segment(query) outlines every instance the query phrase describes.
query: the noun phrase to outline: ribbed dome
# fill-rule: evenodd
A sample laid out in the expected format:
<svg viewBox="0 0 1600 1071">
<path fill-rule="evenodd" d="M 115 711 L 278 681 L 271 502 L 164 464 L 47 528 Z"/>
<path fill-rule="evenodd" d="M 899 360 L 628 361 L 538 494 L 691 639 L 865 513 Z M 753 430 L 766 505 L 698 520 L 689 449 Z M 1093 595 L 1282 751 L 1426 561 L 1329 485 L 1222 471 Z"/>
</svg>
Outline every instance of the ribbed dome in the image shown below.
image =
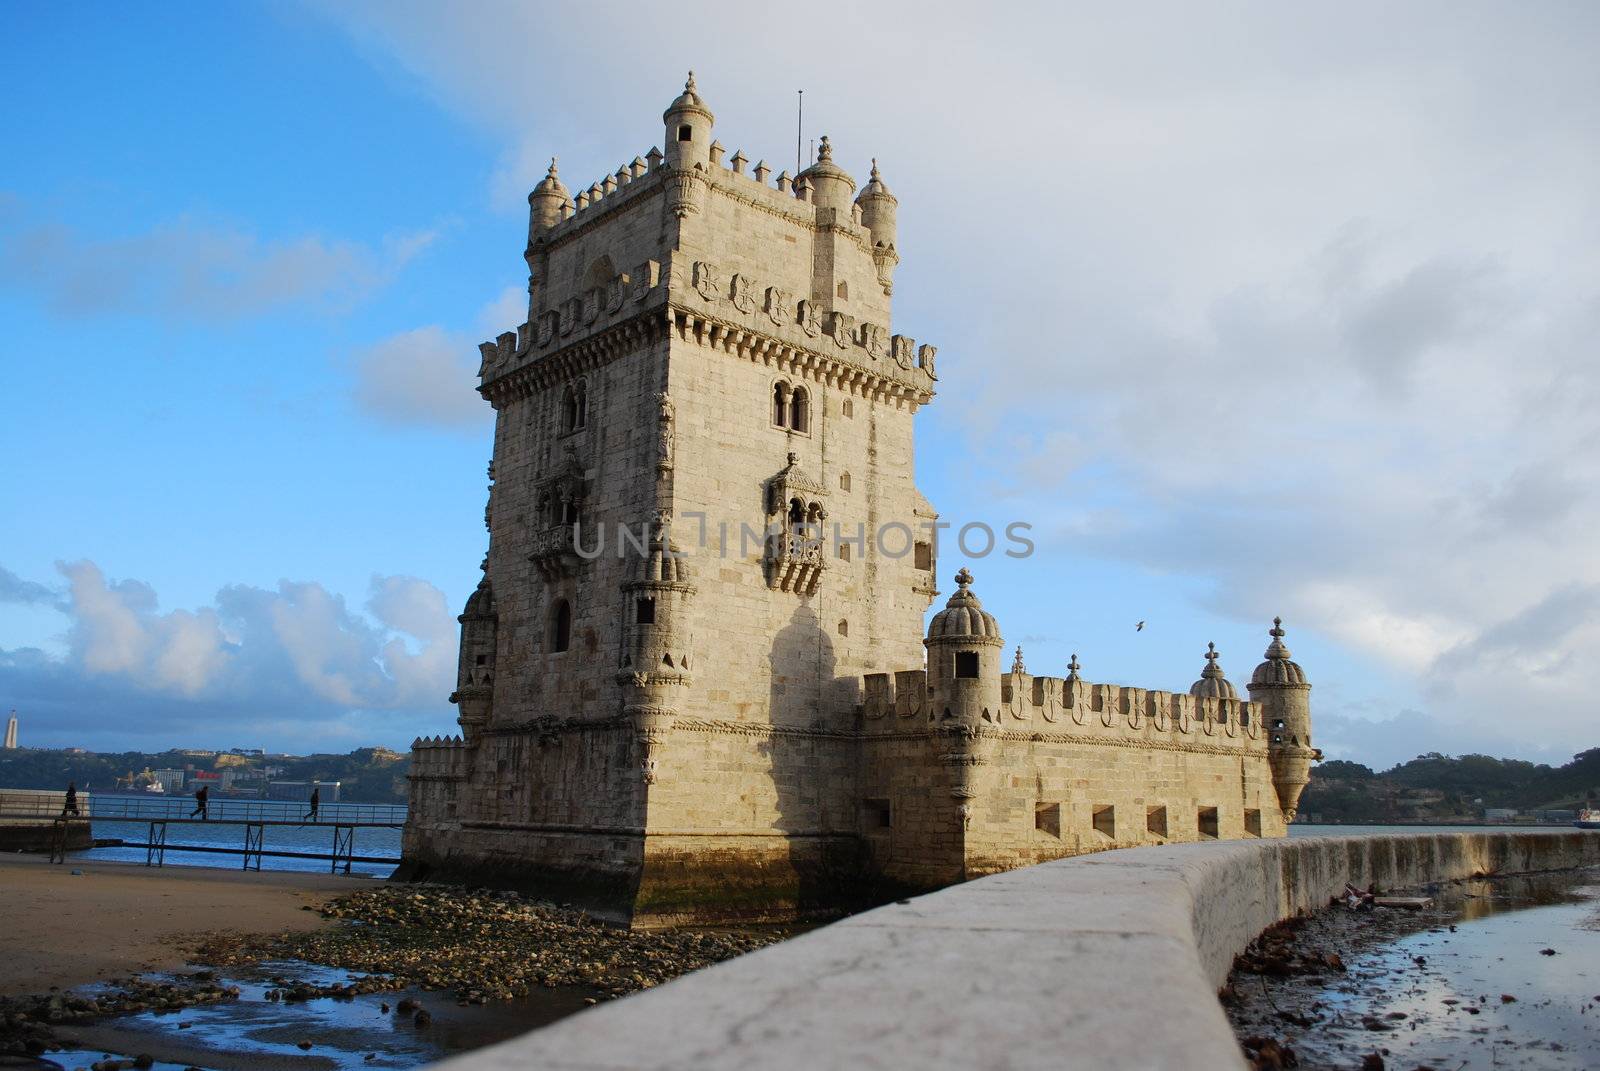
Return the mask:
<svg viewBox="0 0 1600 1071">
<path fill-rule="evenodd" d="M 974 577 L 964 567 L 955 577 L 959 589 L 950 598 L 945 608 L 931 619 L 928 630 L 928 639 L 981 639 L 999 642 L 1001 635 L 996 619 L 983 609 L 978 599 L 969 589 Z"/>
<path fill-rule="evenodd" d="M 1236 688 L 1226 678 L 1218 660 L 1219 656 L 1213 643 L 1208 643 L 1207 662 L 1200 678 L 1191 687 L 1188 693 L 1192 696 L 1237 699 Z"/>
<path fill-rule="evenodd" d="M 552 157 L 546 176 L 535 186 L 532 192 L 533 196 L 553 195 L 565 201 L 568 197 L 568 189 L 559 181 L 556 163 L 556 158 Z"/>
<path fill-rule="evenodd" d="M 797 183 L 803 179 L 813 180 L 823 176 L 836 178 L 848 183 L 852 191 L 855 186 L 853 178 L 833 161 L 831 147 L 828 136 L 822 136 L 820 143 L 817 161 L 801 172 L 796 178 Z"/>
<path fill-rule="evenodd" d="M 874 157 L 872 164 L 869 181 L 862 189 L 857 198 L 857 202 L 865 202 L 870 200 L 885 199 L 898 203 L 896 198 L 882 180 Z"/>
<path fill-rule="evenodd" d="M 473 594 L 468 599 L 461 618 L 482 618 L 493 617 L 496 612 L 492 589 L 486 576 L 480 582 Z"/>
<path fill-rule="evenodd" d="M 1307 686 L 1305 674 L 1299 665 L 1291 660 L 1291 653 L 1283 641 L 1284 631 L 1281 627 L 1281 618 L 1274 618 L 1274 628 L 1268 632 L 1274 638 L 1265 653 L 1265 659 L 1254 671 L 1251 681 L 1252 685 L 1283 686 Z"/>
<path fill-rule="evenodd" d="M 714 117 L 697 91 L 693 72 L 689 71 L 684 90 L 669 106 L 663 116 L 664 122 L 670 122 L 673 115 L 685 112 L 697 113 L 714 122 Z"/>
</svg>

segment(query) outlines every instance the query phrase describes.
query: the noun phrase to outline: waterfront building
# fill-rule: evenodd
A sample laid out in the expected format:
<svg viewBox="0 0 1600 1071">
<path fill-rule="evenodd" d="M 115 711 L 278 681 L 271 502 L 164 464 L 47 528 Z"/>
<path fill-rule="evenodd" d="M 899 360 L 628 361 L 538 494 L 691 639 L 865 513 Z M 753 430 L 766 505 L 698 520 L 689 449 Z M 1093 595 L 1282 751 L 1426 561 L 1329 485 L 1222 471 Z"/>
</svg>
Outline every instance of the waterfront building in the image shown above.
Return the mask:
<svg viewBox="0 0 1600 1071">
<path fill-rule="evenodd" d="M 939 515 L 914 482 L 914 417 L 935 398 L 937 349 L 892 329 L 898 202 L 876 161 L 860 191 L 824 136 L 814 161 L 795 175 L 726 148 L 713 134 L 714 115 L 692 79 L 663 115 L 663 143 L 572 195 L 554 163 L 529 196 L 527 321 L 480 347 L 479 391 L 496 413 L 483 577 L 461 616 L 457 735 L 415 741 L 402 874 L 524 884 L 580 900 L 641 926 L 695 919 L 784 918 L 882 889 L 924 888 L 1083 851 L 1185 840 L 1283 835 L 1318 752 L 1310 744 L 1309 682 L 1286 648 L 1280 622 L 1242 700 L 1212 650 L 1187 693 L 1089 682 L 1075 656 L 1062 676 L 1033 675 L 1018 648 L 1007 666 L 1001 627 L 963 569 L 944 607 L 923 626 L 938 591 Z"/>
</svg>

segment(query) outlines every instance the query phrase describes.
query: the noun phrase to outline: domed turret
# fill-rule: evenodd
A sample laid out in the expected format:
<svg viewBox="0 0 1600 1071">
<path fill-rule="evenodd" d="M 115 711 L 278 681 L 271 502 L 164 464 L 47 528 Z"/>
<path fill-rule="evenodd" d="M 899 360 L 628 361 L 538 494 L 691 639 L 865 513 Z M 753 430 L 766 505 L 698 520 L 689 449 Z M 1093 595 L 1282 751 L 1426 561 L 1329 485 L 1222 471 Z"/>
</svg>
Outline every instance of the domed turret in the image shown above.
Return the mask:
<svg viewBox="0 0 1600 1071">
<path fill-rule="evenodd" d="M 1282 640 L 1286 634 L 1281 627 L 1281 618 L 1274 618 L 1274 628 L 1268 632 L 1273 638 L 1264 656 L 1264 661 L 1254 670 L 1251 685 L 1288 686 L 1308 686 L 1303 669 L 1291 659 L 1291 653 Z"/>
<path fill-rule="evenodd" d="M 691 583 L 689 565 L 676 544 L 669 540 L 664 519 L 652 526 L 651 541 L 635 572 L 635 579 L 624 583 L 623 650 L 617 677 L 625 686 L 624 711 L 632 723 L 640 750 L 640 772 L 646 784 L 655 781 L 655 748 L 670 730 L 682 692 L 690 684 L 692 667 L 692 631 L 691 602 L 695 590 Z"/>
<path fill-rule="evenodd" d="M 672 167 L 693 168 L 696 164 L 707 165 L 715 117 L 697 92 L 693 71 L 689 71 L 683 92 L 669 106 L 663 115 L 666 144 L 666 163 Z"/>
<path fill-rule="evenodd" d="M 1200 679 L 1192 684 L 1189 692 L 1190 696 L 1229 699 L 1237 699 L 1236 689 L 1226 678 L 1218 662 L 1219 655 L 1213 643 L 1208 643 L 1207 662 Z"/>
<path fill-rule="evenodd" d="M 557 225 L 562 219 L 571 200 L 568 191 L 558 178 L 556 159 L 553 157 L 546 176 L 535 186 L 528 199 L 530 207 L 530 220 L 529 239 L 530 243 L 541 233 Z"/>
<path fill-rule="evenodd" d="M 811 202 L 820 208 L 830 208 L 848 214 L 855 188 L 854 179 L 833 161 L 831 145 L 827 136 L 823 136 L 820 142 L 817 161 L 798 175 L 795 180 L 797 185 L 803 181 L 809 183 L 811 190 Z"/>
<path fill-rule="evenodd" d="M 944 608 L 931 619 L 924 644 L 928 652 L 929 689 L 934 720 L 998 721 L 1001 697 L 1001 669 L 999 662 L 1003 642 L 997 620 L 983 609 L 977 597 L 969 590 L 973 577 L 964 567 L 955 577 L 958 587 Z"/>
<path fill-rule="evenodd" d="M 892 249 L 896 239 L 896 220 L 898 200 L 882 180 L 876 159 L 873 158 L 869 181 L 862 189 L 855 201 L 861 206 L 861 220 L 871 233 L 874 246 L 882 246 Z"/>
<path fill-rule="evenodd" d="M 467 744 L 475 743 L 478 731 L 488 722 L 492 710 L 498 619 L 496 604 L 489 581 L 485 576 L 468 600 L 458 621 L 462 625 L 458 666 L 458 687 L 449 700 L 458 706 L 458 720 Z"/>
<path fill-rule="evenodd" d="M 1259 704 L 1268 737 L 1269 760 L 1273 771 L 1273 781 L 1286 822 L 1293 820 L 1301 793 L 1308 782 L 1311 762 L 1321 758 L 1321 753 L 1311 746 L 1309 700 L 1310 686 L 1301 667 L 1291 660 L 1290 651 L 1284 643 L 1281 618 L 1275 618 L 1269 634 L 1272 638 L 1262 663 L 1254 670 L 1249 688 L 1251 699 Z"/>
</svg>

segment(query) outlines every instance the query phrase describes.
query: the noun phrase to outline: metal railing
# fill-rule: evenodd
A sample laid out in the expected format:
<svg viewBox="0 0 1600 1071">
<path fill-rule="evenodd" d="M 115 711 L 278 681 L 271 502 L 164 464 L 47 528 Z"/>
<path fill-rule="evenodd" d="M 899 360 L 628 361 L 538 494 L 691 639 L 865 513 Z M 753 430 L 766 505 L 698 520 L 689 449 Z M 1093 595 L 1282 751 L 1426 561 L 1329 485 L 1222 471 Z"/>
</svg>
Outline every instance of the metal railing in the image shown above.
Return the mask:
<svg viewBox="0 0 1600 1071">
<path fill-rule="evenodd" d="M 245 799 L 218 795 L 208 800 L 207 817 L 214 822 L 293 822 L 299 824 L 319 824 L 404 826 L 407 808 L 403 805 L 339 802 L 320 805 L 314 822 L 308 820 L 310 805 L 306 801 Z M 135 821 L 188 819 L 197 809 L 194 797 L 117 796 L 83 793 L 78 798 L 78 816 L 93 819 Z M 20 793 L 0 790 L 0 817 L 53 819 L 64 814 L 64 793 Z"/>
</svg>

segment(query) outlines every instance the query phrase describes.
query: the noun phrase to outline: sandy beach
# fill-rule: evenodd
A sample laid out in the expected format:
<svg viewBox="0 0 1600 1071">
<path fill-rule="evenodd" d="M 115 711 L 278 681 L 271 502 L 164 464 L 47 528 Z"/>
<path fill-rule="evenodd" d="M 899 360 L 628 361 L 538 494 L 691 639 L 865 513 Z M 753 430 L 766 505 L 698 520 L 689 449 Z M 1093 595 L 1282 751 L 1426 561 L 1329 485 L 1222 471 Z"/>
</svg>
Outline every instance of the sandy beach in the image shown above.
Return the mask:
<svg viewBox="0 0 1600 1071">
<path fill-rule="evenodd" d="M 314 910 L 336 895 L 375 885 L 371 879 L 288 872 L 248 872 L 201 868 L 148 868 L 138 864 L 82 863 L 51 865 L 40 856 L 0 854 L 0 913 L 4 955 L 0 955 L 0 996 L 42 992 L 52 986 L 70 987 L 141 970 L 171 969 L 182 965 L 200 935 L 217 931 L 252 933 L 318 929 L 333 924 Z"/>
</svg>

